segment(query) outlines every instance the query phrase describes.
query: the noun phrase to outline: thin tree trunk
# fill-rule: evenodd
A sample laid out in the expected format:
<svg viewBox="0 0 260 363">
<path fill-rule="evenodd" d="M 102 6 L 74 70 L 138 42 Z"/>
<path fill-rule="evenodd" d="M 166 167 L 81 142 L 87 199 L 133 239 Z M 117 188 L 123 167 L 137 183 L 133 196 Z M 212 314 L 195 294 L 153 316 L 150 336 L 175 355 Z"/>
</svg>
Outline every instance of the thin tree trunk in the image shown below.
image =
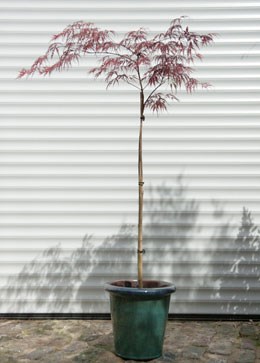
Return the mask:
<svg viewBox="0 0 260 363">
<path fill-rule="evenodd" d="M 144 117 L 144 94 L 142 90 L 140 93 L 140 122 L 139 137 L 138 160 L 138 178 L 139 192 L 138 225 L 138 280 L 138 284 L 139 288 L 143 288 L 143 252 L 144 254 L 143 245 L 143 187 L 144 183 L 143 178 L 143 172 L 142 149 L 142 132 Z"/>
</svg>

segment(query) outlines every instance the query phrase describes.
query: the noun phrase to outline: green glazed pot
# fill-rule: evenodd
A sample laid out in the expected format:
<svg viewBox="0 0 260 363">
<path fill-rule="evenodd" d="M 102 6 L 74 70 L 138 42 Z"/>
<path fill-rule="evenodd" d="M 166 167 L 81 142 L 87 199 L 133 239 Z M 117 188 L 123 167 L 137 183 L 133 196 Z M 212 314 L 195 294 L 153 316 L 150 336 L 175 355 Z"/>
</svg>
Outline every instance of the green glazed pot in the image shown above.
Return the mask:
<svg viewBox="0 0 260 363">
<path fill-rule="evenodd" d="M 148 360 L 160 357 L 162 353 L 165 329 L 168 315 L 170 296 L 175 290 L 175 286 L 168 282 L 149 280 L 143 281 L 143 288 L 137 288 L 137 281 L 129 281 L 121 280 L 105 284 L 105 288 L 110 294 L 111 316 L 112 320 L 114 337 L 115 353 L 119 356 L 126 359 L 141 360 Z"/>
</svg>

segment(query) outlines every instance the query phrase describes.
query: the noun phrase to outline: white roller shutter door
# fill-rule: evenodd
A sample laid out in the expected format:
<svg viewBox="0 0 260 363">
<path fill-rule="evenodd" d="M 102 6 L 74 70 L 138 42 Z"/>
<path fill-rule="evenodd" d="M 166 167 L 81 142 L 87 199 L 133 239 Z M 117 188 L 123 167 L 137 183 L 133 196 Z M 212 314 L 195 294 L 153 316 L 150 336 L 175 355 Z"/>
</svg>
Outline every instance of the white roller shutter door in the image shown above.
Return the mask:
<svg viewBox="0 0 260 363">
<path fill-rule="evenodd" d="M 167 1 L 45 0 L 0 0 L 0 291 L 0 313 L 109 313 L 108 297 L 103 290 L 104 282 L 115 279 L 136 277 L 137 183 L 138 93 L 124 84 L 106 91 L 104 82 L 93 80 L 87 73 L 87 68 L 94 64 L 95 59 L 91 57 L 67 72 L 53 74 L 50 78 L 35 77 L 28 80 L 16 80 L 19 69 L 31 65 L 35 58 L 44 52 L 52 34 L 59 32 L 68 24 L 78 20 L 92 21 L 102 28 L 112 29 L 121 33 L 141 27 L 149 28 L 155 33 L 166 29 L 171 19 L 184 15 L 190 18 L 184 21 L 195 31 L 219 33 L 213 45 L 203 50 L 204 61 L 195 65 L 197 77 L 213 85 L 209 90 L 197 91 L 194 95 L 178 94 L 181 102 L 170 105 L 168 112 L 158 116 L 147 113 L 144 131 L 145 217 L 145 277 L 174 281 L 178 291 L 173 295 L 170 313 L 183 314 L 259 314 L 260 276 L 260 142 L 260 21 L 260 1 Z"/>
</svg>

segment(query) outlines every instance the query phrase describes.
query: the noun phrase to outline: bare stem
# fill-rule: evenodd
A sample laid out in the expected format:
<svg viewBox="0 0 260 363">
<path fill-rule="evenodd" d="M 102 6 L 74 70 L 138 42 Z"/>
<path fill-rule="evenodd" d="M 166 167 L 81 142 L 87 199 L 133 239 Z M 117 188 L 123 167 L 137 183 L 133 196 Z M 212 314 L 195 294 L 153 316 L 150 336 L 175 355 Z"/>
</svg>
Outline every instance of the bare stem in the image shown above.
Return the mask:
<svg viewBox="0 0 260 363">
<path fill-rule="evenodd" d="M 144 183 L 143 178 L 143 172 L 142 149 L 142 130 L 144 118 L 144 94 L 142 90 L 140 93 L 140 124 L 139 137 L 138 160 L 138 177 L 139 193 L 139 197 L 138 220 L 138 275 L 138 284 L 139 288 L 143 288 L 143 251 L 144 253 L 143 246 L 143 187 Z"/>
</svg>

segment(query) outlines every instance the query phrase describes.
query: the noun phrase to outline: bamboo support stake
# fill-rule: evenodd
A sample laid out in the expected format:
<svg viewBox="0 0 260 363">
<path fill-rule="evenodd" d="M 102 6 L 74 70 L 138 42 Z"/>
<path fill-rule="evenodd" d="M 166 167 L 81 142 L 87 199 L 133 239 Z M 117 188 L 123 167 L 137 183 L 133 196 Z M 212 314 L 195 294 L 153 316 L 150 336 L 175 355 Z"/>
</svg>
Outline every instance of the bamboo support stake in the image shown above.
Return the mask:
<svg viewBox="0 0 260 363">
<path fill-rule="evenodd" d="M 143 288 L 143 251 L 144 253 L 143 246 L 143 194 L 144 192 L 143 187 L 144 183 L 143 178 L 143 172 L 142 149 L 142 132 L 144 117 L 144 95 L 142 90 L 140 93 L 140 122 L 139 137 L 138 160 L 138 184 L 139 188 L 138 221 L 138 277 L 138 284 L 139 288 Z"/>
</svg>

